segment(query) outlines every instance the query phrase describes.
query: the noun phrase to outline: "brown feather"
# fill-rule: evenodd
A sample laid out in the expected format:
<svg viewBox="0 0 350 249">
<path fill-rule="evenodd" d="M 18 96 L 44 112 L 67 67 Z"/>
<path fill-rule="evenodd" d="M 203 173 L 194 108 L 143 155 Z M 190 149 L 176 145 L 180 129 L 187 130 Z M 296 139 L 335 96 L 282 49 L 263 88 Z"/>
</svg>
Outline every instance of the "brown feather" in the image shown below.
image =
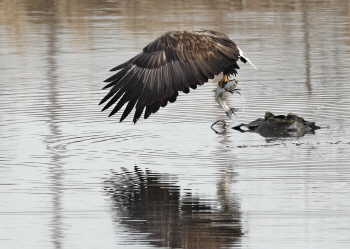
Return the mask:
<svg viewBox="0 0 350 249">
<path fill-rule="evenodd" d="M 104 81 L 109 83 L 104 88 L 112 87 L 108 94 L 101 100 L 100 105 L 109 99 L 111 99 L 103 109 L 104 110 L 108 108 L 119 100 L 119 101 L 111 113 L 110 116 L 119 111 L 124 104 L 128 103 L 121 117 L 120 121 L 124 120 L 130 113 L 135 106 L 136 109 L 133 120 L 135 124 L 140 117 L 145 109 L 144 118 L 148 118 L 153 113 L 157 112 L 160 107 L 166 106 L 168 102 L 175 102 L 178 95 L 178 90 L 188 94 L 191 88 L 196 89 L 198 84 L 203 84 L 221 72 L 235 74 L 239 68 L 236 62 L 240 59 L 244 62 L 235 43 L 222 33 L 214 31 L 205 30 L 203 31 L 177 31 L 167 32 L 146 46 L 140 54 L 112 69 L 112 71 L 121 70 Z"/>
</svg>

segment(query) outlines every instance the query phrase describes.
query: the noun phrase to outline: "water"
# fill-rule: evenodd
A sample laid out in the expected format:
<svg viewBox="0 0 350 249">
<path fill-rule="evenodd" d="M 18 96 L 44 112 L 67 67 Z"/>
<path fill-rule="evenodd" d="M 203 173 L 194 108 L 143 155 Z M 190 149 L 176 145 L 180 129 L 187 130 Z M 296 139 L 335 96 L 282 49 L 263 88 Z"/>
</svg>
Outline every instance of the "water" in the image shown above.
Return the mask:
<svg viewBox="0 0 350 249">
<path fill-rule="evenodd" d="M 346 1 L 119 1 L 4 1 L 0 2 L 0 137 L 1 141 L 0 160 L 0 248 L 153 248 L 158 247 L 193 248 L 349 248 L 350 202 L 348 196 L 350 189 L 349 151 L 350 147 L 350 95 L 349 46 L 350 6 Z M 250 65 L 241 65 L 238 75 L 243 96 L 235 95 L 227 97 L 228 106 L 242 108 L 234 124 L 253 121 L 268 111 L 278 114 L 295 113 L 325 128 L 298 138 L 265 138 L 255 133 L 243 133 L 230 129 L 221 134 L 214 133 L 209 126 L 218 119 L 225 119 L 225 114 L 214 101 L 213 92 L 219 77 L 187 95 L 181 94 L 176 102 L 134 125 L 130 117 L 118 124 L 119 116 L 109 118 L 97 105 L 105 93 L 102 81 L 111 75 L 109 69 L 137 54 L 148 43 L 167 30 L 199 28 L 222 31 L 234 40 L 257 67 L 257 72 Z M 142 183 L 134 174 L 134 165 L 148 183 Z M 134 180 L 134 186 L 125 176 L 125 170 Z"/>
</svg>

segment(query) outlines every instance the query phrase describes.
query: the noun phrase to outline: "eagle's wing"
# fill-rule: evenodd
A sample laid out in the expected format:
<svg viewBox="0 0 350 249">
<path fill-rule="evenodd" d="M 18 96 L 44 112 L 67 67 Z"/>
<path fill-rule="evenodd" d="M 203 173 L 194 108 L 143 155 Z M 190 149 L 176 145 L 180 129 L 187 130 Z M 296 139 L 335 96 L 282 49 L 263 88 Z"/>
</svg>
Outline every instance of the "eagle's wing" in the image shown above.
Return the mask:
<svg viewBox="0 0 350 249">
<path fill-rule="evenodd" d="M 120 119 L 120 122 L 125 119 L 136 105 L 136 110 L 134 115 L 133 122 L 136 123 L 146 107 L 144 118 L 146 119 L 153 113 L 157 112 L 160 107 L 165 107 L 168 102 L 175 102 L 178 95 L 178 91 L 189 93 L 189 88 L 196 89 L 197 85 L 203 84 L 225 70 L 225 73 L 237 73 L 238 66 L 236 62 L 239 58 L 245 62 L 234 42 L 230 40 L 227 36 L 221 33 L 213 31 L 175 31 L 166 33 L 145 47 L 141 53 L 124 63 L 110 70 L 115 71 L 120 70 L 116 74 L 105 80 L 105 82 L 110 82 L 104 88 L 112 87 L 107 95 L 101 100 L 100 105 L 109 99 L 103 110 L 107 109 L 119 100 L 109 116 L 111 116 L 120 110 L 124 104 L 128 103 Z"/>
</svg>

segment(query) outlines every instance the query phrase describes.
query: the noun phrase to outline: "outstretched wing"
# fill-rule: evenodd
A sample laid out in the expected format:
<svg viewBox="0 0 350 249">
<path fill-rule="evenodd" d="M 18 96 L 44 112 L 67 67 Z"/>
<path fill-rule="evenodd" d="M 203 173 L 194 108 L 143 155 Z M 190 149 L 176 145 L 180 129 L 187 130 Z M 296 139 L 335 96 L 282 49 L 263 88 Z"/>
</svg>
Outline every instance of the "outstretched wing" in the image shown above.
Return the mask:
<svg viewBox="0 0 350 249">
<path fill-rule="evenodd" d="M 124 120 L 136 105 L 133 121 L 135 124 L 145 109 L 144 118 L 146 119 L 153 113 L 157 112 L 160 107 L 165 107 L 168 102 L 175 102 L 178 95 L 178 91 L 189 93 L 189 88 L 196 89 L 197 85 L 201 85 L 221 72 L 237 73 L 238 66 L 236 62 L 241 57 L 240 52 L 234 42 L 230 40 L 227 36 L 221 33 L 213 31 L 175 31 L 166 33 L 145 47 L 142 52 L 133 58 L 110 70 L 115 71 L 119 70 L 116 74 L 105 80 L 105 82 L 109 82 L 103 89 L 112 87 L 107 95 L 102 99 L 101 104 L 109 100 L 102 111 L 108 108 L 118 101 L 116 105 L 109 116 L 111 116 L 118 112 L 126 103 L 128 103 L 120 119 L 120 122 Z"/>
</svg>

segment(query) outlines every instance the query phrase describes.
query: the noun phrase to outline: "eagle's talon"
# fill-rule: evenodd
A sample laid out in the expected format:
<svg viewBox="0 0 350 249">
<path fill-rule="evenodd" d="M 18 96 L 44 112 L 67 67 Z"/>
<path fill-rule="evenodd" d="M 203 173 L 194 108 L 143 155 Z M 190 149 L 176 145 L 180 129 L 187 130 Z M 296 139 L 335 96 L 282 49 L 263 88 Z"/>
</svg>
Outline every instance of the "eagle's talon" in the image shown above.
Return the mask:
<svg viewBox="0 0 350 249">
<path fill-rule="evenodd" d="M 230 81 L 229 77 L 230 75 L 225 74 L 222 79 L 218 82 L 219 87 L 223 88 L 226 84 L 229 80 Z"/>
</svg>

